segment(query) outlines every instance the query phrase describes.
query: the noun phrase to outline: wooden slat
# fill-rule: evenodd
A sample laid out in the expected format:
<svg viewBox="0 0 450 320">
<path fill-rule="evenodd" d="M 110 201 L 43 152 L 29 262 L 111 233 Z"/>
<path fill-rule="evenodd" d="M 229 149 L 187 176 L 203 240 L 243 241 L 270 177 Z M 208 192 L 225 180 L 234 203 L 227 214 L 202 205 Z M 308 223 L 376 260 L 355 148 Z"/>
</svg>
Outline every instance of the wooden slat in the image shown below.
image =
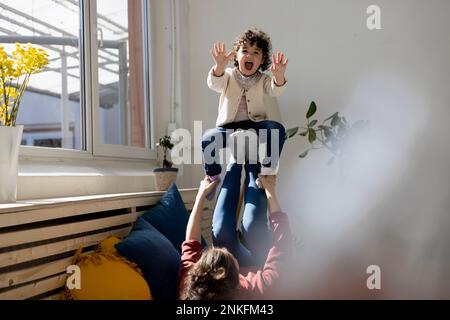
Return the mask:
<svg viewBox="0 0 450 320">
<path fill-rule="evenodd" d="M 202 216 L 202 219 L 211 219 L 212 217 L 212 213 L 211 209 L 205 206 L 203 210 L 204 212 Z M 191 213 L 192 208 L 194 204 L 192 203 L 193 204 L 188 204 L 186 205 L 186 209 Z M 148 211 L 141 211 L 137 212 L 138 215 L 139 216 L 147 212 Z"/>
<path fill-rule="evenodd" d="M 180 192 L 182 199 L 184 203 L 194 203 L 197 195 L 198 189 L 194 188 L 196 189 L 182 189 Z"/>
<path fill-rule="evenodd" d="M 64 259 L 58 260 L 33 267 L 28 268 L 11 272 L 4 274 L 0 274 L 0 290 L 7 287 L 24 283 L 44 278 L 58 274 L 62 272 L 65 272 L 67 267 L 72 263 L 73 257 L 69 257 Z"/>
<path fill-rule="evenodd" d="M 194 204 L 195 203 L 186 203 L 185 206 L 188 211 L 191 212 L 193 208 Z"/>
<path fill-rule="evenodd" d="M 28 203 L 22 203 L 7 205 L 0 205 L 0 227 L 5 227 L 65 217 L 96 212 L 136 207 L 155 205 L 164 193 L 162 192 L 149 192 L 145 193 L 140 193 L 113 195 L 94 196 L 63 198 L 31 201 Z M 197 189 L 185 189 L 180 191 L 184 203 L 194 203 Z"/>
<path fill-rule="evenodd" d="M 0 204 L 0 214 L 16 212 L 23 212 L 31 210 L 43 209 L 58 206 L 65 206 L 73 203 L 75 204 L 92 202 L 95 203 L 113 200 L 127 200 L 135 198 L 157 198 L 158 200 L 164 195 L 165 191 L 153 191 L 149 192 L 127 193 L 86 196 L 76 197 L 70 197 L 47 199 L 43 199 L 24 201 L 17 201 L 16 203 L 8 204 Z M 187 189 L 181 189 L 179 190 L 184 203 L 194 202 L 198 189 L 196 188 L 191 188 Z"/>
<path fill-rule="evenodd" d="M 152 196 L 147 198 L 126 199 L 118 200 L 113 200 L 98 202 L 83 202 L 79 203 L 73 202 L 66 204 L 63 206 L 59 203 L 48 209 L 48 205 L 42 205 L 43 208 L 19 212 L 4 213 L 0 214 L 0 227 L 6 227 L 19 225 L 29 223 L 44 221 L 58 218 L 69 217 L 97 212 L 114 210 L 128 208 L 156 205 L 160 199 Z M 186 207 L 188 211 L 192 210 L 194 204 L 191 193 L 184 193 L 183 197 L 186 198 Z"/>
<path fill-rule="evenodd" d="M 136 193 L 112 195 L 87 196 L 47 199 L 41 199 L 29 201 L 18 201 L 17 203 L 4 205 L 0 204 L 0 214 L 19 212 L 23 213 L 29 211 L 33 211 L 58 207 L 65 207 L 73 205 L 87 205 L 91 203 L 95 205 L 99 203 L 105 203 L 111 201 L 132 201 L 136 199 L 141 199 L 156 203 L 150 199 L 154 198 L 157 202 L 161 198 L 162 192 L 151 192 L 149 193 Z"/>
<path fill-rule="evenodd" d="M 97 244 L 110 235 L 114 235 L 120 237 L 125 237 L 131 229 L 131 227 L 127 227 L 86 236 L 56 242 L 29 248 L 21 249 L 15 251 L 0 253 L 0 268 L 30 261 L 53 255 L 78 249 L 81 244 L 85 247 Z"/>
<path fill-rule="evenodd" d="M 154 198 L 149 199 L 138 199 L 138 201 L 119 200 L 100 203 L 73 204 L 62 207 L 57 207 L 33 210 L 32 211 L 18 212 L 4 214 L 0 214 L 0 227 L 6 227 L 20 225 L 29 223 L 45 221 L 55 219 L 67 217 L 72 217 L 92 213 L 130 208 L 137 204 L 140 206 L 154 205 L 158 200 Z"/>
<path fill-rule="evenodd" d="M 96 230 L 133 222 L 136 220 L 137 214 L 135 213 L 115 216 L 79 222 L 47 227 L 33 229 L 13 232 L 4 233 L 0 234 L 0 246 L 5 247 L 50 239 L 74 234 Z"/>
<path fill-rule="evenodd" d="M 67 274 L 62 274 L 44 280 L 38 281 L 0 293 L 0 300 L 21 300 L 33 297 L 47 292 L 55 289 L 62 288 L 65 284 L 67 278 Z"/>
</svg>

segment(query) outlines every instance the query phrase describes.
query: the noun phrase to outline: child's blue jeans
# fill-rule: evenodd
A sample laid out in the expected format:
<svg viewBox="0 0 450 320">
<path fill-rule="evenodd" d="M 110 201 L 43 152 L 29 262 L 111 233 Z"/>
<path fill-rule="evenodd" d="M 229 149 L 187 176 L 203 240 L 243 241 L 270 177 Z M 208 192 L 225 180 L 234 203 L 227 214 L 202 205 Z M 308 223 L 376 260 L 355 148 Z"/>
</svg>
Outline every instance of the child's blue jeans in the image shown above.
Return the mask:
<svg viewBox="0 0 450 320">
<path fill-rule="evenodd" d="M 217 201 L 213 216 L 212 227 L 213 245 L 219 247 L 226 247 L 237 259 L 241 266 L 253 266 L 262 267 L 266 259 L 271 241 L 272 237 L 272 233 L 268 226 L 267 207 L 267 199 L 264 190 L 259 189 L 256 184 L 256 179 L 260 170 L 260 164 L 245 164 L 246 177 L 245 182 L 244 211 L 242 218 L 242 235 L 241 240 L 236 229 L 236 213 L 240 196 L 242 164 L 233 163 L 228 165 L 224 180 Z"/>
<path fill-rule="evenodd" d="M 202 148 L 203 152 L 212 142 L 217 144 L 216 140 L 222 143 L 211 148 L 211 154 L 207 157 L 205 154 L 205 171 L 208 176 L 214 176 L 220 174 L 222 169 L 219 160 L 219 156 L 215 152 L 216 149 L 227 147 L 226 145 L 230 130 L 233 131 L 237 129 L 242 129 L 246 130 L 251 129 L 255 129 L 259 137 L 259 130 L 267 130 L 267 139 L 265 140 L 267 147 L 267 156 L 272 157 L 272 131 L 278 130 L 278 153 L 278 157 L 280 156 L 285 140 L 285 129 L 283 125 L 275 121 L 267 120 L 256 122 L 249 120 L 246 121 L 234 122 L 226 124 L 226 125 L 207 130 L 203 136 L 202 141 Z M 276 163 L 271 162 L 267 163 L 261 164 L 266 167 L 275 167 Z M 207 159 L 211 159 L 215 161 L 207 161 Z"/>
</svg>

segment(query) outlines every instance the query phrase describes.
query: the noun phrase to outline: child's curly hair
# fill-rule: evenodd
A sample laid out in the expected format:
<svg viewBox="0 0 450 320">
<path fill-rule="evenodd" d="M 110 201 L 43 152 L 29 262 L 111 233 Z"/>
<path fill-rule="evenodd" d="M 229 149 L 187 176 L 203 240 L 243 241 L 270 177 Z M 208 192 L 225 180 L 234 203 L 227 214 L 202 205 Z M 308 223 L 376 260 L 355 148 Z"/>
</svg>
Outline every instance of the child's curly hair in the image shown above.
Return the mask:
<svg viewBox="0 0 450 320">
<path fill-rule="evenodd" d="M 262 62 L 260 68 L 263 72 L 267 70 L 271 64 L 270 58 L 272 49 L 271 40 L 269 36 L 263 31 L 257 28 L 252 28 L 254 29 L 249 29 L 243 32 L 235 41 L 233 45 L 233 50 L 236 55 L 240 47 L 246 43 L 250 45 L 256 44 L 257 47 L 262 50 L 263 55 Z M 235 59 L 235 66 L 238 67 L 238 63 Z"/>
<path fill-rule="evenodd" d="M 181 299 L 186 300 L 223 300 L 232 299 L 239 284 L 239 271 L 237 262 L 233 255 L 225 248 L 212 247 L 205 251 L 200 258 L 191 268 L 186 276 L 184 283 L 184 291 L 181 295 Z"/>
</svg>

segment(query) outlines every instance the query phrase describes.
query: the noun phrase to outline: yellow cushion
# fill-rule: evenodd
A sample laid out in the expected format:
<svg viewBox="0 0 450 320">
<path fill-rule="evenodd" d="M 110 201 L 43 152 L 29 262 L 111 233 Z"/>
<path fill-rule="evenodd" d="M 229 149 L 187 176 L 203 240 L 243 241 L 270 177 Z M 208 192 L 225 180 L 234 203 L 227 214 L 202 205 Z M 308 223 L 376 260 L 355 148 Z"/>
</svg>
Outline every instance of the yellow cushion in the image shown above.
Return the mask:
<svg viewBox="0 0 450 320">
<path fill-rule="evenodd" d="M 115 244 L 116 244 L 122 241 L 121 239 L 115 236 L 109 236 L 100 243 L 99 246 L 98 251 L 102 253 L 114 254 L 118 254 L 117 249 L 116 251 Z"/>
<path fill-rule="evenodd" d="M 78 264 L 81 272 L 81 290 L 75 289 L 71 290 L 71 294 L 74 299 L 81 300 L 151 300 L 151 295 L 150 290 L 144 278 L 132 267 L 126 262 L 119 258 L 108 255 L 95 253 L 92 253 L 81 258 L 81 260 Z"/>
<path fill-rule="evenodd" d="M 128 261 L 117 252 L 114 245 L 122 240 L 113 236 L 102 241 L 99 246 L 97 252 L 81 254 L 81 247 L 75 256 L 74 262 L 80 269 L 81 288 L 70 290 L 66 288 L 62 295 L 62 299 L 89 300 L 151 300 L 152 297 L 149 286 L 136 265 Z"/>
</svg>

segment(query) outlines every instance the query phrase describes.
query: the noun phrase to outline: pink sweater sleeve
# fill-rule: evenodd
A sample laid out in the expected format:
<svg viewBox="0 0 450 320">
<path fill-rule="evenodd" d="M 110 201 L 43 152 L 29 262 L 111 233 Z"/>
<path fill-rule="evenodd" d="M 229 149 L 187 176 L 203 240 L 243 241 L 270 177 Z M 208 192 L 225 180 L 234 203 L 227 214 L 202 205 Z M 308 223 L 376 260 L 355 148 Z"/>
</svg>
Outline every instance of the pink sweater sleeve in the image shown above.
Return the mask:
<svg viewBox="0 0 450 320">
<path fill-rule="evenodd" d="M 180 296 L 183 291 L 184 287 L 184 280 L 188 271 L 194 263 L 199 260 L 202 254 L 202 246 L 198 241 L 194 240 L 189 240 L 182 243 L 182 251 L 181 262 L 179 272 L 179 286 L 178 295 Z"/>
<path fill-rule="evenodd" d="M 275 283 L 280 277 L 280 271 L 283 265 L 291 254 L 292 244 L 292 239 L 288 216 L 282 212 L 273 212 L 269 217 L 273 231 L 273 243 L 266 260 L 263 269 L 256 272 L 257 273 L 251 272 L 246 276 L 240 275 L 240 282 L 243 298 L 259 298 L 266 297 L 274 287 Z"/>
</svg>

